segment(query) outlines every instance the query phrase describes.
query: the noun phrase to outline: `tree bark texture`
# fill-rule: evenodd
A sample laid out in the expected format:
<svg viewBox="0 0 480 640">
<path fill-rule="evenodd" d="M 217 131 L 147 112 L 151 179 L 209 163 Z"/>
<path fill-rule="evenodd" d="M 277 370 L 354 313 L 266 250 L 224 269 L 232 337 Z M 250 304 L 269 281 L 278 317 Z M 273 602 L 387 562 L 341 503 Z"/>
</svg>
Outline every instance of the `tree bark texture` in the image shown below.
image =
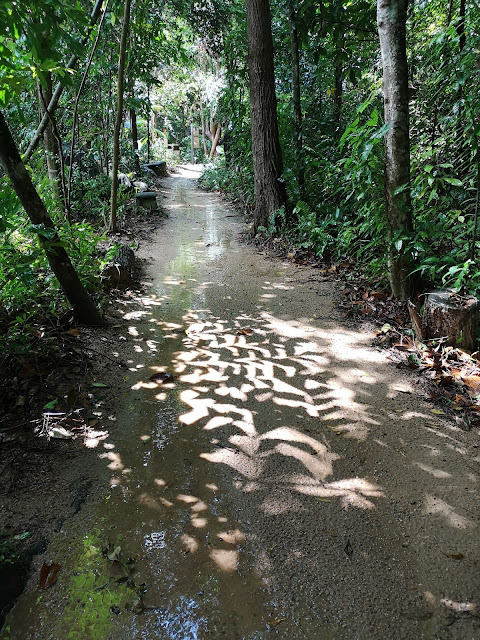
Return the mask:
<svg viewBox="0 0 480 640">
<path fill-rule="evenodd" d="M 100 325 L 104 324 L 100 314 L 81 282 L 64 247 L 60 246 L 60 240 L 56 232 L 55 227 L 37 191 L 23 162 L 4 117 L 0 112 L 0 159 L 11 182 L 32 224 L 41 226 L 45 230 L 51 230 L 53 237 L 47 238 L 38 233 L 40 244 L 45 251 L 47 259 L 64 292 L 80 321 L 86 324 Z"/>
<path fill-rule="evenodd" d="M 129 28 L 130 16 L 131 0 L 125 0 L 123 24 L 120 44 L 119 57 L 117 87 L 117 111 L 113 141 L 112 166 L 112 179 L 111 198 L 110 221 L 109 230 L 114 233 L 117 228 L 117 207 L 118 185 L 118 172 L 120 153 L 120 132 L 123 120 L 123 102 L 125 67 L 127 37 Z"/>
<path fill-rule="evenodd" d="M 439 290 L 426 294 L 422 323 L 423 334 L 426 339 L 443 338 L 447 345 L 456 345 L 460 335 L 462 336 L 462 347 L 472 351 L 476 349 L 476 329 L 478 322 L 479 302 L 474 296 L 461 297 L 448 290 Z"/>
<path fill-rule="evenodd" d="M 293 106 L 295 130 L 294 128 L 296 155 L 296 174 L 297 184 L 300 195 L 300 199 L 304 200 L 305 174 L 303 150 L 303 129 L 301 103 L 300 65 L 299 58 L 299 47 L 297 25 L 297 10 L 295 0 L 289 0 L 288 5 L 291 48 L 292 74 L 292 100 Z"/>
<path fill-rule="evenodd" d="M 409 126 L 408 81 L 408 69 L 406 51 L 406 21 L 408 0 L 377 0 L 377 20 L 382 60 L 385 122 L 391 126 L 385 137 L 386 154 L 385 169 L 385 203 L 390 239 L 400 232 L 402 236 L 408 236 L 413 228 L 410 189 L 410 149 Z M 409 297 L 410 281 L 409 275 L 410 267 L 408 257 L 404 250 L 405 242 L 390 247 L 390 281 L 395 298 L 403 300 Z"/>
<path fill-rule="evenodd" d="M 278 131 L 277 108 L 274 79 L 273 48 L 269 0 L 246 0 L 248 41 L 248 59 L 251 109 L 252 149 L 254 172 L 254 193 L 255 197 L 254 228 L 255 233 L 260 226 L 267 227 L 270 214 L 286 205 L 286 192 L 282 177 L 283 163 Z"/>
<path fill-rule="evenodd" d="M 140 159 L 138 151 L 138 135 L 137 118 L 136 111 L 133 107 L 130 111 L 131 135 L 132 147 L 134 153 L 135 161 L 134 159 L 135 167 L 135 171 L 140 173 Z"/>
<path fill-rule="evenodd" d="M 47 172 L 49 180 L 51 181 L 56 194 L 58 198 L 61 193 L 58 156 L 58 144 L 55 138 L 52 126 L 50 122 L 46 127 L 43 133 Z M 51 74 L 47 74 L 47 88 L 43 88 L 39 81 L 38 86 L 39 104 L 41 119 L 46 114 L 45 104 L 48 105 L 52 97 Z"/>
</svg>

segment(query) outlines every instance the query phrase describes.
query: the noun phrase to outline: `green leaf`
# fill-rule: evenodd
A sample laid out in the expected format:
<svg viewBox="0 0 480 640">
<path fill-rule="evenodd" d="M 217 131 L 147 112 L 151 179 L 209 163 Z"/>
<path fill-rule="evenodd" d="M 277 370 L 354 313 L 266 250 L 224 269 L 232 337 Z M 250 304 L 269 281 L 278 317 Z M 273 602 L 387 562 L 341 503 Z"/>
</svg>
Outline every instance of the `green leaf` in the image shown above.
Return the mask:
<svg viewBox="0 0 480 640">
<path fill-rule="evenodd" d="M 455 186 L 462 187 L 463 185 L 462 181 L 456 178 L 444 178 L 444 181 Z"/>
</svg>

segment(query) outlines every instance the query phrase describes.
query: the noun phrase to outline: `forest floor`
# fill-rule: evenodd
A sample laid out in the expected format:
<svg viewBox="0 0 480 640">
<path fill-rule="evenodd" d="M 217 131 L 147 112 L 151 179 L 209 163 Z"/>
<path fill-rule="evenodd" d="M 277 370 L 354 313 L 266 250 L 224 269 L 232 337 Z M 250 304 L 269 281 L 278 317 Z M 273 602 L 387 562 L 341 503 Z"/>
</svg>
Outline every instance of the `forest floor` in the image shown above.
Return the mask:
<svg viewBox="0 0 480 640">
<path fill-rule="evenodd" d="M 9 615 L 1 639 L 167 639 L 240 638 L 473 640 L 480 637 L 479 596 L 479 429 L 475 422 L 461 424 L 427 400 L 411 372 L 399 369 L 386 352 L 372 346 L 374 334 L 347 323 L 337 307 L 340 285 L 306 260 L 296 262 L 239 241 L 245 226 L 242 216 L 217 196 L 197 189 L 198 167 L 185 167 L 176 175 L 159 181 L 158 186 L 168 218 L 143 220 L 137 256 L 142 263 L 142 285 L 113 299 L 108 328 L 97 330 L 80 328 L 68 334 L 89 357 L 81 389 L 69 391 L 72 422 L 53 425 L 78 434 L 75 440 L 47 436 L 52 425 L 42 424 L 44 436 L 4 439 L 0 464 L 1 500 L 0 529 L 21 537 L 33 565 L 26 589 Z"/>
</svg>

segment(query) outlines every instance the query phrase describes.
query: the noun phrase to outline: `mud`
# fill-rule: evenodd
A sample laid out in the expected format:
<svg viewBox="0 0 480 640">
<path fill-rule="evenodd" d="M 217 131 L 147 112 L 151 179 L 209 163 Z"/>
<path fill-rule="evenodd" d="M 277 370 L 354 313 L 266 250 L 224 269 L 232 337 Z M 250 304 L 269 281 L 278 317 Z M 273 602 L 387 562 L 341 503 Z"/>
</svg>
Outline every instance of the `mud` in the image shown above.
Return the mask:
<svg viewBox="0 0 480 640">
<path fill-rule="evenodd" d="M 77 639 L 123 638 L 198 639 L 206 638 L 391 639 L 460 640 L 479 638 L 478 431 L 465 432 L 431 411 L 432 407 L 415 396 L 415 384 L 388 364 L 384 354 L 369 346 L 372 336 L 345 327 L 333 305 L 333 284 L 318 281 L 314 269 L 268 258 L 237 241 L 245 223 L 218 196 L 196 190 L 197 171 L 191 167 L 162 181 L 163 200 L 170 218 L 140 250 L 149 268 L 143 293 L 123 301 L 123 321 L 113 330 L 110 357 L 128 358 L 125 389 L 109 418 L 110 438 L 89 443 L 98 464 L 108 468 L 108 481 L 97 507 L 85 506 L 64 523 L 45 554 L 33 560 L 38 569 L 45 560 L 62 564 L 57 583 L 48 590 L 39 590 L 37 572 L 10 615 L 2 638 Z"/>
</svg>

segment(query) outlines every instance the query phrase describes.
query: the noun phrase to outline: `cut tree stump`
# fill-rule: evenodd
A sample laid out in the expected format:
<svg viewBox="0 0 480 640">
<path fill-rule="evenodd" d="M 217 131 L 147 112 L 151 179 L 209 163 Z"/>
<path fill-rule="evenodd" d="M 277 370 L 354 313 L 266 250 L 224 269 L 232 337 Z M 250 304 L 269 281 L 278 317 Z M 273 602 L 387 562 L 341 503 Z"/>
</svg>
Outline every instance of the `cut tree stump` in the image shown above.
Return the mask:
<svg viewBox="0 0 480 640">
<path fill-rule="evenodd" d="M 147 164 L 146 167 L 154 172 L 155 174 L 156 175 L 160 177 L 164 177 L 168 176 L 167 165 L 166 161 L 160 161 L 156 162 L 152 162 Z"/>
<path fill-rule="evenodd" d="M 107 286 L 119 288 L 128 287 L 133 285 L 133 279 L 132 275 L 135 267 L 135 255 L 132 249 L 125 245 L 119 245 L 117 255 L 114 260 L 103 268 L 101 275 Z"/>
<path fill-rule="evenodd" d="M 479 300 L 473 296 L 461 296 L 450 290 L 439 290 L 426 294 L 422 322 L 422 331 L 425 339 L 444 338 L 448 345 L 456 345 L 461 335 L 462 341 L 461 346 L 468 350 L 476 350 L 476 327 L 478 322 Z"/>
<path fill-rule="evenodd" d="M 158 211 L 157 198 L 157 193 L 148 191 L 143 191 L 145 192 L 140 192 L 135 195 L 136 204 L 138 209 L 140 207 L 147 210 L 152 211 Z"/>
</svg>

